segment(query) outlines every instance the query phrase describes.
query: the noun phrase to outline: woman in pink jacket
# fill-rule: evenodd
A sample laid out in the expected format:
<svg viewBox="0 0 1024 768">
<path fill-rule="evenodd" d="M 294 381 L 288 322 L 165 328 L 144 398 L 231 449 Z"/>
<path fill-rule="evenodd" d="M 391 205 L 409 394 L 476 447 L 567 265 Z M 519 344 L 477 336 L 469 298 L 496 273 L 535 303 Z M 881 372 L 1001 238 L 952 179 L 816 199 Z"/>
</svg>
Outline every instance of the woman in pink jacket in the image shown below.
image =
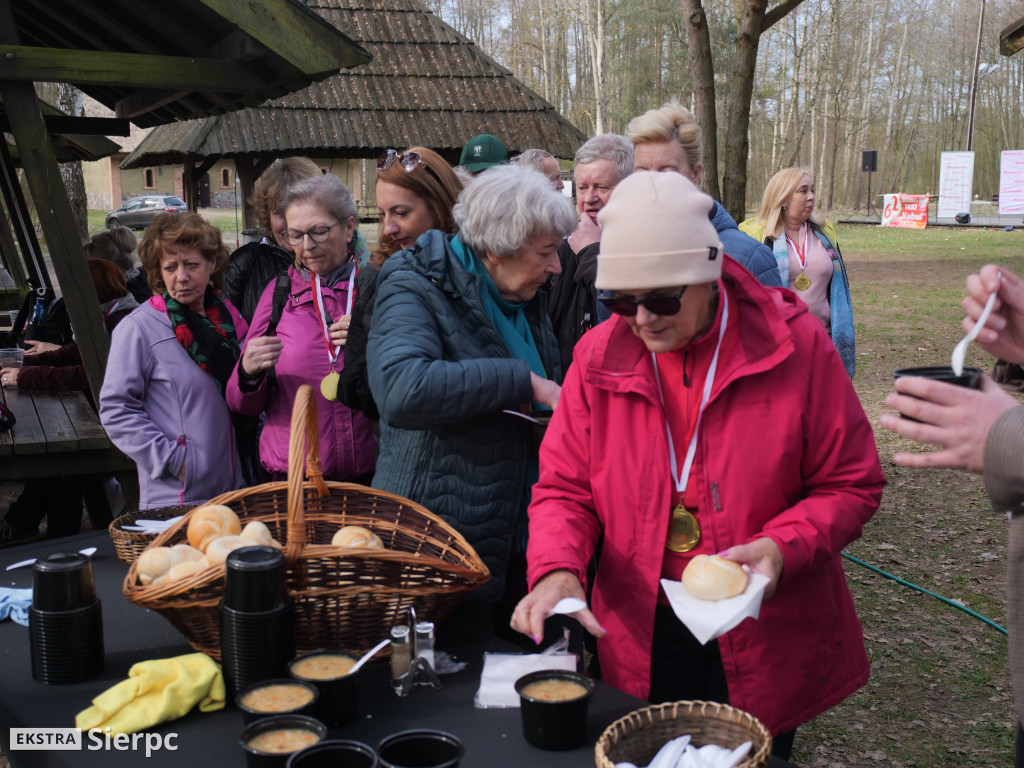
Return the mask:
<svg viewBox="0 0 1024 768">
<path fill-rule="evenodd" d="M 604 537 L 590 605 L 575 616 L 596 636 L 605 682 L 649 701 L 704 699 L 725 701 L 760 718 L 775 736 L 774 754 L 788 757 L 796 727 L 842 700 L 867 682 L 868 664 L 861 630 L 839 557 L 878 508 L 884 482 L 872 432 L 832 342 L 821 325 L 789 290 L 764 287 L 726 255 L 707 216 L 713 201 L 679 173 L 636 172 L 618 185 L 598 219 L 603 229 L 596 284 L 614 317 L 582 337 L 540 452 L 540 476 L 529 512 L 528 580 L 531 591 L 514 612 L 512 627 L 539 639 L 547 611 L 565 596 L 584 598 L 587 567 L 598 541 Z M 699 554 L 722 554 L 769 579 L 758 620 L 748 620 L 702 646 L 672 612 L 659 580 L 678 580 L 689 559 Z"/>
<path fill-rule="evenodd" d="M 322 469 L 326 479 L 370 483 L 376 460 L 376 447 L 370 419 L 337 401 L 338 382 L 353 304 L 357 262 L 353 249 L 357 213 L 350 193 L 336 176 L 328 174 L 302 180 L 286 190 L 278 207 L 285 220 L 285 238 L 295 250 L 295 263 L 289 268 L 286 289 L 275 300 L 276 281 L 267 286 L 257 306 L 242 355 L 228 385 L 227 399 L 230 409 L 247 414 L 267 413 L 260 441 L 260 461 L 274 479 L 286 479 L 291 415 L 297 389 L 304 384 L 312 385 L 316 396 Z M 271 316 L 280 313 L 280 320 L 272 329 Z"/>
</svg>

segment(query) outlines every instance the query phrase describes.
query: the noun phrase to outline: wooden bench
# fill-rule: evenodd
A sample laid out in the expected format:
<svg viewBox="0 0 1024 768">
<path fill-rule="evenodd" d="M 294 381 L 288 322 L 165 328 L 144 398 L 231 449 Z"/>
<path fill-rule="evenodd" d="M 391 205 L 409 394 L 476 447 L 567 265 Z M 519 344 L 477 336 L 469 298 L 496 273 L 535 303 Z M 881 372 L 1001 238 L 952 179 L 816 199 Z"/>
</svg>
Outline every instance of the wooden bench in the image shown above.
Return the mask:
<svg viewBox="0 0 1024 768">
<path fill-rule="evenodd" d="M 106 434 L 95 411 L 83 393 L 0 388 L 0 396 L 16 417 L 14 429 L 0 434 L 0 482 L 73 475 L 104 474 L 116 476 L 121 484 L 130 509 L 138 509 L 138 487 L 135 463 L 114 446 Z"/>
</svg>

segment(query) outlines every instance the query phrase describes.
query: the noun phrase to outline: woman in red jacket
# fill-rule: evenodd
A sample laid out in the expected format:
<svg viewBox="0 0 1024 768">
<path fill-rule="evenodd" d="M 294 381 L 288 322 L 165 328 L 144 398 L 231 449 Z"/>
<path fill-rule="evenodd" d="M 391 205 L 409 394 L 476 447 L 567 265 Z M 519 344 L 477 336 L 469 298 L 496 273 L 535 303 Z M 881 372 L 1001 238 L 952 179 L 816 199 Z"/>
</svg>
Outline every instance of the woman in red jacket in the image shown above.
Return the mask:
<svg viewBox="0 0 1024 768">
<path fill-rule="evenodd" d="M 598 541 L 604 538 L 589 608 L 575 615 L 597 637 L 604 680 L 628 693 L 651 700 L 706 699 L 725 701 L 760 718 L 775 736 L 775 754 L 788 756 L 796 727 L 842 700 L 867 682 L 868 664 L 861 630 L 839 557 L 878 508 L 884 482 L 871 428 L 825 328 L 789 290 L 761 286 L 749 273 L 725 255 L 708 215 L 713 201 L 679 173 L 636 172 L 618 185 L 598 219 L 603 229 L 596 284 L 614 317 L 582 337 L 540 452 L 540 474 L 529 513 L 528 579 L 531 592 L 517 607 L 511 626 L 537 639 L 549 609 L 566 596 L 584 598 L 587 566 Z M 769 578 L 760 614 L 702 646 L 675 616 L 660 585 L 661 578 L 678 580 L 687 562 L 698 553 L 723 555 Z"/>
</svg>

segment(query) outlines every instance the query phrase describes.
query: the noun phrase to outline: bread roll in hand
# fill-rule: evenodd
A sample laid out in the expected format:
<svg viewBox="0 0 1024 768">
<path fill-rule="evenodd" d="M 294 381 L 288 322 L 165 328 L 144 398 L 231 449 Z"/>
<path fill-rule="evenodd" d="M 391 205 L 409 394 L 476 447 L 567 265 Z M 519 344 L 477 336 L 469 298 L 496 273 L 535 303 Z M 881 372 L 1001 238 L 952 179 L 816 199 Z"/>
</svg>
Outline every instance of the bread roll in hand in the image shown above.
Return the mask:
<svg viewBox="0 0 1024 768">
<path fill-rule="evenodd" d="M 189 519 L 188 530 L 188 539 L 191 546 L 205 553 L 211 541 L 222 536 L 238 536 L 243 528 L 236 513 L 228 507 L 223 505 L 208 505 L 199 508 L 194 511 Z"/>
<path fill-rule="evenodd" d="M 360 526 L 345 526 L 336 532 L 333 537 L 331 543 L 333 546 L 356 547 L 380 549 L 384 549 L 382 539 L 370 530 Z"/>
<path fill-rule="evenodd" d="M 739 564 L 716 555 L 709 556 L 701 554 L 694 557 L 687 565 L 682 575 L 682 585 L 692 597 L 705 600 L 721 600 L 741 594 L 746 588 L 749 576 Z"/>
</svg>

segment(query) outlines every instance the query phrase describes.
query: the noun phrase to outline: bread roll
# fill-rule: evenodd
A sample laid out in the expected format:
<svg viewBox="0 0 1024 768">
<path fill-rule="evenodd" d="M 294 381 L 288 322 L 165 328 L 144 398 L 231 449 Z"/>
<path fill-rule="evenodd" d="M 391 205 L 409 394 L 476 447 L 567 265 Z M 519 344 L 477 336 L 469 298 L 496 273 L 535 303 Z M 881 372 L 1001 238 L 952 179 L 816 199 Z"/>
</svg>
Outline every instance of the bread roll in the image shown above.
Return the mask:
<svg viewBox="0 0 1024 768">
<path fill-rule="evenodd" d="M 216 565 L 223 564 L 231 551 L 244 547 L 253 546 L 257 544 L 251 539 L 237 535 L 231 536 L 224 536 L 217 538 L 210 542 L 206 551 L 206 557 L 211 565 Z"/>
<path fill-rule="evenodd" d="M 240 534 L 242 528 L 239 518 L 233 510 L 223 505 L 209 505 L 196 509 L 189 518 L 188 533 L 189 544 L 195 548 L 205 553 L 210 542 L 221 536 L 236 536 Z"/>
<path fill-rule="evenodd" d="M 178 544 L 170 548 L 174 551 L 178 552 L 182 555 L 185 561 L 198 561 L 204 558 L 203 552 L 189 545 L 183 544 Z"/>
<path fill-rule="evenodd" d="M 687 565 L 682 575 L 682 583 L 687 592 L 693 597 L 705 600 L 720 600 L 741 594 L 746 588 L 748 581 L 748 575 L 739 564 L 716 555 L 707 556 L 702 554 L 694 557 Z"/>
<path fill-rule="evenodd" d="M 240 535 L 251 540 L 257 544 L 269 546 L 281 549 L 282 545 L 277 541 L 273 537 L 267 526 L 263 522 L 257 521 L 252 521 L 245 526 Z"/>
<path fill-rule="evenodd" d="M 137 570 L 140 581 L 145 586 L 156 582 L 167 574 L 172 567 L 184 561 L 185 557 L 181 552 L 175 551 L 169 547 L 151 547 L 142 552 L 137 561 Z"/>
<path fill-rule="evenodd" d="M 187 577 L 205 569 L 209 566 L 204 559 L 202 560 L 187 560 L 177 564 L 169 570 L 166 576 L 166 580 L 174 580 Z"/>
<path fill-rule="evenodd" d="M 335 546 L 355 547 L 383 549 L 382 539 L 370 530 L 359 526 L 345 526 L 337 531 L 333 536 L 331 544 Z"/>
</svg>

